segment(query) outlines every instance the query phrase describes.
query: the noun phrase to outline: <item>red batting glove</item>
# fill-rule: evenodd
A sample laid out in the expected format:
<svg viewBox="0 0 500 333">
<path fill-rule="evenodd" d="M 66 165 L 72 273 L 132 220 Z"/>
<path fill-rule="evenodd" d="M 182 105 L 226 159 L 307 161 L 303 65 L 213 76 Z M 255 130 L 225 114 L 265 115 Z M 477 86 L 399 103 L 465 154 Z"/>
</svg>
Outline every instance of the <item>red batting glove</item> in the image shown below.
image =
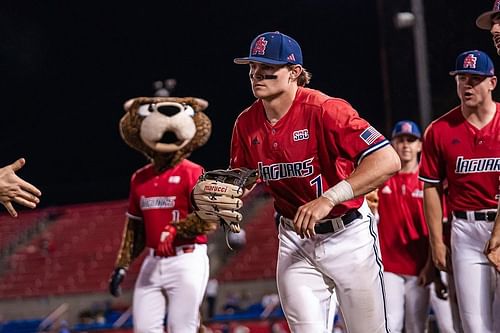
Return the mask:
<svg viewBox="0 0 500 333">
<path fill-rule="evenodd" d="M 167 225 L 166 225 L 160 236 L 160 242 L 156 250 L 156 255 L 161 256 L 175 256 L 176 254 L 173 244 L 177 231 L 175 227 L 169 224 Z"/>
</svg>

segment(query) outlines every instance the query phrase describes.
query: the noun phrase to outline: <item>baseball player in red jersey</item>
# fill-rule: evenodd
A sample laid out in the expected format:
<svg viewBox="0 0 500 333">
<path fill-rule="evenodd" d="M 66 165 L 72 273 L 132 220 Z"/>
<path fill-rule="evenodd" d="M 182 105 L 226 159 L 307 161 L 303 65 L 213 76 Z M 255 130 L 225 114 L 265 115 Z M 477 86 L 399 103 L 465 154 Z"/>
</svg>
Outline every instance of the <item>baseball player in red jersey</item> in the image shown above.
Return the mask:
<svg viewBox="0 0 500 333">
<path fill-rule="evenodd" d="M 380 244 L 385 270 L 384 275 L 387 297 L 389 326 L 392 332 L 402 332 L 404 327 L 405 332 L 424 332 L 429 304 L 429 291 L 419 278 L 429 275 L 424 270 L 428 252 L 428 233 L 423 214 L 423 183 L 418 180 L 418 154 L 421 149 L 420 132 L 416 124 L 410 121 L 401 121 L 395 125 L 392 134 L 392 144 L 401 159 L 402 168 L 399 172 L 387 180 L 378 190 L 379 201 L 378 212 L 380 220 L 378 225 L 380 238 Z"/>
<path fill-rule="evenodd" d="M 476 25 L 480 28 L 490 31 L 498 54 L 500 55 L 500 0 L 495 0 L 492 10 L 482 13 L 476 20 Z M 485 253 L 490 261 L 492 265 L 494 265 L 499 272 L 500 270 L 500 199 L 497 211 L 497 216 L 495 222 L 495 226 L 492 232 L 492 236 L 485 249 Z"/>
<path fill-rule="evenodd" d="M 423 182 L 418 179 L 418 155 L 421 150 L 421 132 L 416 123 L 406 120 L 397 123 L 392 132 L 392 144 L 401 159 L 402 168 L 399 172 L 387 180 L 378 190 L 378 205 L 380 246 L 384 265 L 384 277 L 386 288 L 389 327 L 393 333 L 402 332 L 424 332 L 429 312 L 430 296 L 430 289 L 428 285 L 435 278 L 433 264 L 427 265 L 428 254 L 428 229 L 425 221 L 423 209 Z M 450 307 L 447 301 L 436 301 L 434 305 L 440 313 L 438 320 L 440 326 L 440 332 L 454 333 Z"/>
<path fill-rule="evenodd" d="M 235 64 L 249 64 L 249 75 L 252 91 L 257 100 L 239 115 L 234 126 L 231 147 L 231 167 L 258 168 L 262 180 L 268 185 L 275 202 L 275 209 L 280 214 L 277 280 L 279 295 L 291 332 L 331 332 L 334 317 L 332 292 L 335 288 L 349 333 L 388 332 L 384 295 L 383 272 L 378 243 L 377 229 L 363 195 L 378 186 L 400 168 L 399 158 L 386 139 L 354 110 L 348 102 L 305 87 L 311 76 L 302 66 L 302 53 L 299 45 L 293 38 L 278 32 L 267 32 L 256 37 L 251 44 L 249 57 L 235 59 Z"/>
<path fill-rule="evenodd" d="M 454 71 L 449 73 L 455 77 L 458 96 L 462 103 L 430 124 L 425 133 L 419 178 L 425 182 L 424 193 L 424 204 L 426 220 L 429 227 L 433 261 L 440 270 L 453 270 L 461 320 L 465 332 L 500 332 L 500 275 L 496 274 L 483 252 L 485 245 L 490 238 L 496 213 L 499 192 L 500 160 L 500 105 L 492 100 L 492 91 L 496 88 L 497 80 L 491 60 L 483 51 L 473 50 L 462 53 L 457 57 Z M 453 215 L 451 237 L 451 266 L 448 260 L 449 252 L 443 241 L 441 197 L 442 183 L 446 179 L 448 183 L 448 203 Z"/>
</svg>

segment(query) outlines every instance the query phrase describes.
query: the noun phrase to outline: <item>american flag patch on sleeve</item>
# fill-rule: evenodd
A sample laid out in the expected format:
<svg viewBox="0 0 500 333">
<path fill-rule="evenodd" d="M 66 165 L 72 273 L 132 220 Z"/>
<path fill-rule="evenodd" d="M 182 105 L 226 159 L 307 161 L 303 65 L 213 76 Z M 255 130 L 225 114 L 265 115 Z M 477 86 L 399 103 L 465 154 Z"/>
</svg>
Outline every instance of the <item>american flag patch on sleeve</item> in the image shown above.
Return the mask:
<svg viewBox="0 0 500 333">
<path fill-rule="evenodd" d="M 375 140 L 381 136 L 381 135 L 376 129 L 371 126 L 366 129 L 360 134 L 360 137 L 366 144 L 371 145 Z"/>
</svg>

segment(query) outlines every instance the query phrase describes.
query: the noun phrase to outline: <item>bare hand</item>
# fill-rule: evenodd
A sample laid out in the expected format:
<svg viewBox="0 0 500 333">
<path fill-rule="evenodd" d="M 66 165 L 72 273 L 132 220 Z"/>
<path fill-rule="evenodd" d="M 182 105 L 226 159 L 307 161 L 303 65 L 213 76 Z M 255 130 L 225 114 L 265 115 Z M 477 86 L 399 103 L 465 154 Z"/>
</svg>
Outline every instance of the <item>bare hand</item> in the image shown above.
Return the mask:
<svg viewBox="0 0 500 333">
<path fill-rule="evenodd" d="M 377 213 L 378 211 L 379 202 L 378 189 L 376 189 L 366 194 L 366 197 L 367 203 L 369 207 L 373 214 Z"/>
<path fill-rule="evenodd" d="M 318 221 L 326 216 L 330 212 L 333 207 L 332 202 L 328 199 L 324 197 L 320 197 L 303 205 L 299 207 L 297 211 L 293 221 L 296 233 L 303 239 L 304 237 L 309 238 L 315 236 L 314 226 Z"/>
<path fill-rule="evenodd" d="M 445 245 L 445 244 L 442 243 L 438 245 L 431 246 L 432 252 L 432 257 L 435 267 L 439 269 L 441 271 L 443 271 L 451 273 L 452 271 L 450 253 L 448 249 Z"/>
<path fill-rule="evenodd" d="M 417 284 L 421 286 L 426 286 L 435 281 L 435 275 L 437 270 L 432 261 L 428 260 L 421 271 L 420 272 L 417 279 Z"/>
<path fill-rule="evenodd" d="M 15 172 L 22 168 L 26 162 L 24 158 L 20 158 L 15 162 L 0 169 L 0 201 L 6 208 L 9 213 L 12 217 L 17 217 L 17 213 L 12 204 L 12 202 L 23 205 L 30 208 L 35 208 L 40 201 L 41 191 L 31 184 L 25 181 L 16 175 Z"/>
<path fill-rule="evenodd" d="M 484 252 L 489 261 L 496 269 L 496 270 L 500 272 L 500 240 L 496 238 L 498 237 L 492 236 L 492 237 L 486 244 Z"/>
</svg>

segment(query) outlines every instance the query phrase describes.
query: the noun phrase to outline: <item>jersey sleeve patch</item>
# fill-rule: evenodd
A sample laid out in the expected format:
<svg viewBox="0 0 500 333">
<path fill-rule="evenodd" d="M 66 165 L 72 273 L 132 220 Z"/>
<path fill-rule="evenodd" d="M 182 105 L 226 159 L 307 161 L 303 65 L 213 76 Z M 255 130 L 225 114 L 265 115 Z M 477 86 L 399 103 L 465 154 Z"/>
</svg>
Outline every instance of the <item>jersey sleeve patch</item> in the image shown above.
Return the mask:
<svg viewBox="0 0 500 333">
<path fill-rule="evenodd" d="M 360 134 L 360 138 L 368 145 L 370 145 L 374 142 L 380 137 L 382 136 L 380 132 L 379 132 L 373 127 L 371 126 L 366 129 Z"/>
</svg>

